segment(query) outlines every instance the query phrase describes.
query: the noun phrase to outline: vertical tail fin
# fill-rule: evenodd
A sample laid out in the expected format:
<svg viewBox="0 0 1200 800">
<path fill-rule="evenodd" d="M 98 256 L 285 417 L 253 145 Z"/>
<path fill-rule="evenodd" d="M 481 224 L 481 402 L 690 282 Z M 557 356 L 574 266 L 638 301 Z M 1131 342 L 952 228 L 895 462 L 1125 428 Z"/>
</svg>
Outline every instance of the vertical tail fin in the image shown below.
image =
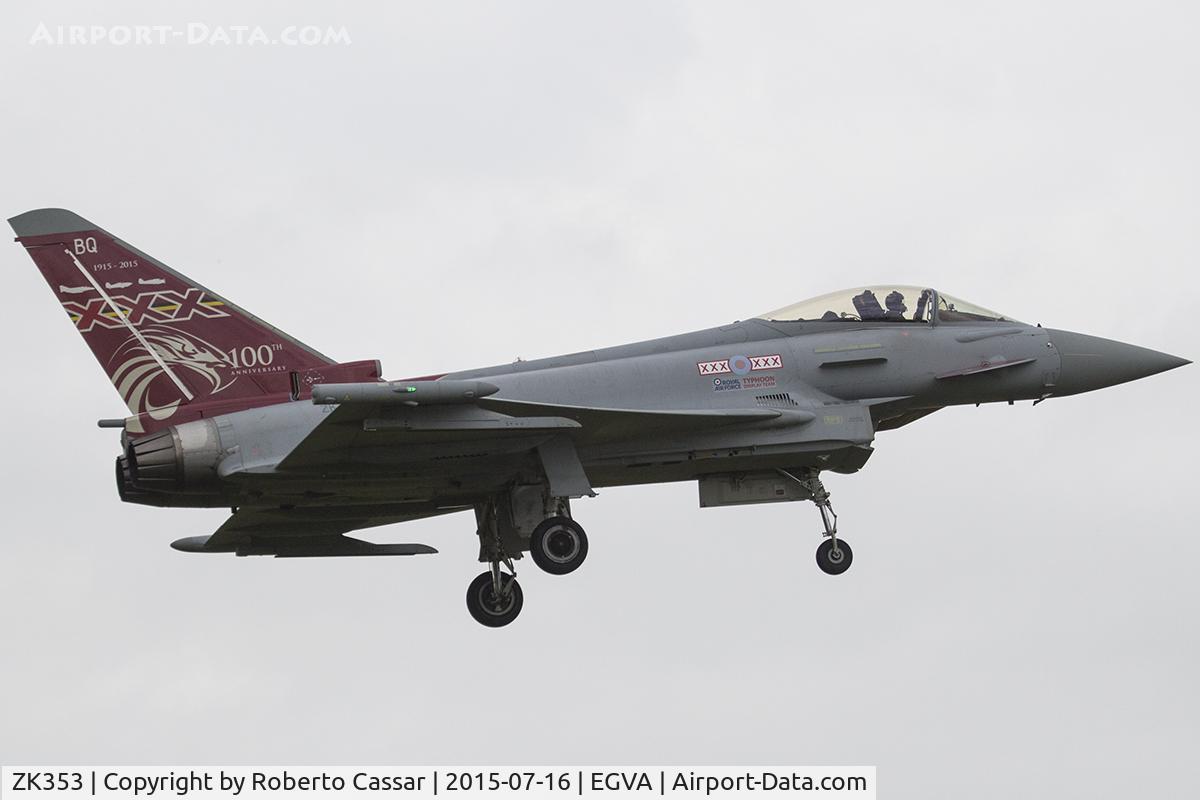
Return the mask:
<svg viewBox="0 0 1200 800">
<path fill-rule="evenodd" d="M 333 366 L 332 360 L 70 211 L 40 208 L 9 219 L 9 223 L 47 281 L 55 295 L 134 415 L 132 431 L 149 430 L 187 406 L 215 404 L 232 409 L 262 404 L 265 397 L 296 394 L 297 376 Z"/>
</svg>

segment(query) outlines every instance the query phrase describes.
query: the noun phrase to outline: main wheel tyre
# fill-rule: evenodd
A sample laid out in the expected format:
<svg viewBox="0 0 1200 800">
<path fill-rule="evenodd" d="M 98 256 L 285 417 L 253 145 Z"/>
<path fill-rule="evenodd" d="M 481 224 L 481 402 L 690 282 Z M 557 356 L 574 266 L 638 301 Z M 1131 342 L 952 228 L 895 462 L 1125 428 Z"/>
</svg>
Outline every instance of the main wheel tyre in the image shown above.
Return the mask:
<svg viewBox="0 0 1200 800">
<path fill-rule="evenodd" d="M 581 526 L 570 518 L 559 516 L 546 519 L 535 528 L 530 541 L 531 555 L 535 563 L 543 570 L 551 574 L 561 575 L 573 572 L 583 563 L 588 551 L 588 542 L 586 534 Z"/>
<path fill-rule="evenodd" d="M 488 627 L 502 627 L 512 622 L 519 614 L 523 605 L 523 591 L 513 575 L 501 574 L 502 593 L 498 597 L 495 591 L 492 574 L 489 570 L 481 574 L 471 582 L 468 588 L 466 599 L 469 612 L 476 621 Z"/>
<path fill-rule="evenodd" d="M 853 554 L 851 549 L 844 539 L 836 539 L 837 549 L 834 549 L 835 540 L 827 539 L 816 550 L 816 560 L 820 569 L 827 574 L 836 575 L 843 573 L 849 568 L 852 562 Z"/>
</svg>

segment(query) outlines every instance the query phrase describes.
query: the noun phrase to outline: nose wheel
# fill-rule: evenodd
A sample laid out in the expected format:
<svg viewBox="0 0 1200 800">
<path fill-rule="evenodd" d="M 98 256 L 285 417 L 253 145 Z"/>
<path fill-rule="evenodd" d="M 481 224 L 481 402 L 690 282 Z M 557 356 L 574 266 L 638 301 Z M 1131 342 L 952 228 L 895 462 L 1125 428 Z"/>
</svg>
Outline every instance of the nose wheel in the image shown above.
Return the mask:
<svg viewBox="0 0 1200 800">
<path fill-rule="evenodd" d="M 842 539 L 827 539 L 819 545 L 816 551 L 816 561 L 820 569 L 828 575 L 837 575 L 843 573 L 850 567 L 854 554 L 846 541 Z"/>
</svg>

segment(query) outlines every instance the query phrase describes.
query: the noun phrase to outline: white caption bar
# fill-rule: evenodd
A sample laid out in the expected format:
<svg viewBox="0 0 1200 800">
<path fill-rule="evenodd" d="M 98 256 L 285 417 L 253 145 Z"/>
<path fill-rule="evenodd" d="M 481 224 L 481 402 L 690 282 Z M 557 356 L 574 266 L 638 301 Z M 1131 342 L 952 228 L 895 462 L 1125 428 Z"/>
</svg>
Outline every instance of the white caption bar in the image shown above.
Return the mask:
<svg viewBox="0 0 1200 800">
<path fill-rule="evenodd" d="M 95 797 L 107 800 L 168 800 L 172 798 L 272 800 L 307 797 L 411 800 L 437 797 L 540 798 L 601 797 L 610 799 L 659 797 L 688 798 L 794 797 L 814 793 L 874 800 L 876 795 L 874 766 L 687 766 L 621 767 L 599 766 L 453 766 L 294 767 L 4 766 L 0 797 L 16 800 L 62 800 Z"/>
</svg>

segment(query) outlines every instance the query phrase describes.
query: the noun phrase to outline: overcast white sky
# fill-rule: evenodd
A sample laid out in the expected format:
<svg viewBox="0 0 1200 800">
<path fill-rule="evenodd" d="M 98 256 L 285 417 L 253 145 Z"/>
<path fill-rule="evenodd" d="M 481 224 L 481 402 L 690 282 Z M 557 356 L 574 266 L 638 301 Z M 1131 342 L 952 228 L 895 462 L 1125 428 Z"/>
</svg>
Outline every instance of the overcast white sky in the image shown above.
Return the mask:
<svg viewBox="0 0 1200 800">
<path fill-rule="evenodd" d="M 1200 243 L 1200 15 L 1194 3 L 1004 3 L 389 3 L 4 3 L 0 15 L 2 215 L 67 206 L 338 359 L 381 358 L 388 376 L 424 374 L 607 345 L 716 325 L 838 288 L 876 281 L 929 284 L 1021 319 L 1118 339 L 1197 359 Z M 0 762 L 491 763 L 616 762 L 878 764 L 881 794 L 891 798 L 1176 796 L 1200 779 L 1199 539 L 1195 535 L 1195 366 L 1101 392 L 1042 404 L 950 409 L 878 439 L 876 456 L 861 474 L 827 480 L 856 561 L 846 576 L 827 578 L 812 563 L 820 522 L 811 504 L 700 511 L 692 484 L 613 490 L 575 507 L 593 542 L 587 566 L 567 579 L 522 569 L 526 609 L 510 629 L 487 631 L 468 618 L 462 595 L 478 569 L 473 519 L 452 517 L 385 530 L 389 539 L 428 542 L 443 552 L 430 558 L 278 561 L 180 555 L 167 543 L 216 529 L 224 513 L 120 505 L 111 479 L 117 437 L 93 422 L 123 414 L 121 403 L 19 245 L 1 254 L 9 332 L 0 568 Z M 352 44 L 321 47 L 29 45 L 37 25 L 188 25 L 260 25 L 272 37 L 289 24 L 346 27 Z"/>
</svg>

